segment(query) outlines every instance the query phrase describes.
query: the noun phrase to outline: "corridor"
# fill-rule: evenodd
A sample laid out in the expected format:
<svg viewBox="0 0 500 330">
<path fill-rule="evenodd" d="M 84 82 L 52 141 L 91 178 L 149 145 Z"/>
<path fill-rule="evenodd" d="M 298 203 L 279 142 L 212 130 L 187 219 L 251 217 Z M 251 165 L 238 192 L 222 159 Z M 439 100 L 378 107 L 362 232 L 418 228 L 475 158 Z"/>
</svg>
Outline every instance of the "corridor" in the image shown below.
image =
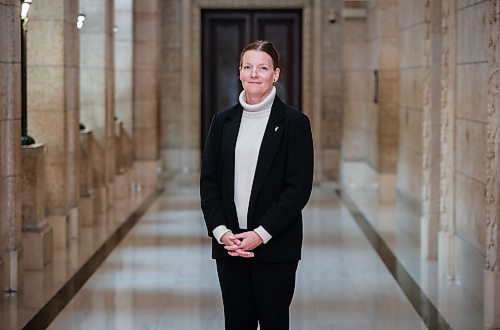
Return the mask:
<svg viewBox="0 0 500 330">
<path fill-rule="evenodd" d="M 210 245 L 199 206 L 198 191 L 194 189 L 182 189 L 163 193 L 81 290 L 52 323 L 50 329 L 223 329 L 222 306 L 214 262 L 210 257 Z M 304 250 L 297 277 L 297 287 L 291 310 L 291 329 L 428 329 L 425 325 L 333 189 L 316 187 L 304 214 L 305 224 Z M 480 329 L 482 320 L 479 316 L 478 324 L 456 324 L 455 329 Z"/>
</svg>

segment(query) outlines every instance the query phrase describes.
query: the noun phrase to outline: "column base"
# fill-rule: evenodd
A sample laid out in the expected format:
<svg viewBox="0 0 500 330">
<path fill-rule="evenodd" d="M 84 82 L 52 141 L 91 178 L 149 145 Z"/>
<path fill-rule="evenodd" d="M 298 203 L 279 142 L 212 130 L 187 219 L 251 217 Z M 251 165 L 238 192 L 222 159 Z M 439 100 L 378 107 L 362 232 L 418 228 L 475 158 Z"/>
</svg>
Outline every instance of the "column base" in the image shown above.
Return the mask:
<svg viewBox="0 0 500 330">
<path fill-rule="evenodd" d="M 396 203 L 397 196 L 396 191 L 397 193 L 397 178 L 396 174 L 378 174 L 378 198 L 380 203 L 387 204 L 392 204 Z"/>
<path fill-rule="evenodd" d="M 130 186 L 131 188 L 130 181 L 129 173 L 130 172 L 126 171 L 124 173 L 116 175 L 115 180 L 115 195 L 116 201 L 118 201 L 129 198 L 130 196 Z"/>
<path fill-rule="evenodd" d="M 4 277 L 5 281 L 4 290 L 7 292 L 16 292 L 20 291 L 23 285 L 23 252 L 22 247 L 18 247 L 15 251 L 8 251 L 5 255 Z"/>
<path fill-rule="evenodd" d="M 53 230 L 53 245 L 54 249 L 65 249 L 68 244 L 68 230 L 69 232 L 68 223 L 68 216 L 51 215 L 47 217 L 48 222 L 51 226 Z"/>
<path fill-rule="evenodd" d="M 110 181 L 107 185 L 107 209 L 115 207 L 114 206 L 114 205 L 116 198 L 116 186 L 115 181 Z"/>
<path fill-rule="evenodd" d="M 101 186 L 103 187 L 100 187 L 95 190 L 94 211 L 94 215 L 101 215 L 106 213 L 108 208 L 108 204 L 107 197 L 108 199 L 107 191 L 107 187 L 105 186 Z"/>
<path fill-rule="evenodd" d="M 500 271 L 484 270 L 484 318 L 485 326 L 492 328 L 500 328 Z"/>
<path fill-rule="evenodd" d="M 134 165 L 134 173 L 136 190 L 144 188 L 156 189 L 158 182 L 158 163 L 157 159 L 152 161 L 136 161 Z"/>
<path fill-rule="evenodd" d="M 47 223 L 40 228 L 27 231 L 23 231 L 23 244 L 24 248 L 27 252 L 24 258 L 24 270 L 43 270 L 46 266 L 52 262 L 53 254 L 53 234 L 52 229 Z"/>
<path fill-rule="evenodd" d="M 443 231 L 439 231 L 438 236 L 438 272 L 440 276 L 452 280 L 455 276 L 455 262 L 454 243 L 453 239 L 447 232 Z"/>
<path fill-rule="evenodd" d="M 78 210 L 79 214 L 79 221 L 82 227 L 90 227 L 95 224 L 94 209 L 94 203 L 95 195 L 93 191 L 91 191 L 88 196 L 80 197 Z"/>
<path fill-rule="evenodd" d="M 431 215 L 427 216 L 422 216 L 420 222 L 421 226 L 420 235 L 420 246 L 421 258 L 425 260 L 437 260 L 438 249 L 437 245 L 438 245 L 437 233 L 438 229 L 438 219 L 437 219 Z"/>
<path fill-rule="evenodd" d="M 79 235 L 79 214 L 78 207 L 74 207 L 69 210 L 68 223 L 68 230 L 69 240 L 77 240 Z"/>
</svg>

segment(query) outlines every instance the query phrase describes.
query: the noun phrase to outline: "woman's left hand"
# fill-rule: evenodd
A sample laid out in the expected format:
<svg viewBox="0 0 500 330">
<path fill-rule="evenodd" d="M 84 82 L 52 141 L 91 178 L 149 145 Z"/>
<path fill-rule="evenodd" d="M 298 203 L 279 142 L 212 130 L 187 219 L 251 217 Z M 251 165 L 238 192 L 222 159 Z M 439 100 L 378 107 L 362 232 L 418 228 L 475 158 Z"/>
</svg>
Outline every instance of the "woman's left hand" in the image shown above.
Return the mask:
<svg viewBox="0 0 500 330">
<path fill-rule="evenodd" d="M 234 235 L 233 235 L 235 239 L 239 239 L 240 241 L 240 245 L 236 247 L 244 251 L 251 251 L 263 243 L 263 241 L 261 237 L 254 231 L 249 231 Z M 229 246 L 227 249 L 230 250 Z"/>
</svg>

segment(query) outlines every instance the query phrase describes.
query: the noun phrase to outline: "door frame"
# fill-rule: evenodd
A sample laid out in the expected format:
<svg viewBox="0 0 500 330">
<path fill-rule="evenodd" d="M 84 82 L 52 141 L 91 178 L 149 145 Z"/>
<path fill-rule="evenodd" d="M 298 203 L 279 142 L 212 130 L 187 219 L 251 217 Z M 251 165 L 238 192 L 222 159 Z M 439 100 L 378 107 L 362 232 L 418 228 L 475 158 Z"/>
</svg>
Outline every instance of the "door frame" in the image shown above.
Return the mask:
<svg viewBox="0 0 500 330">
<path fill-rule="evenodd" d="M 202 109 L 201 80 L 202 60 L 201 55 L 202 21 L 202 9 L 238 9 L 242 10 L 249 9 L 302 9 L 302 111 L 310 117 L 315 149 L 315 182 L 321 181 L 321 120 L 322 98 L 322 86 L 321 82 L 322 72 L 322 4 L 322 0 L 295 0 L 281 1 L 278 6 L 273 0 L 257 0 L 238 3 L 226 0 L 183 0 L 182 5 L 182 40 L 187 41 L 182 43 L 182 70 L 183 74 L 182 85 L 183 122 L 185 130 L 190 130 L 191 141 L 188 146 L 192 150 L 197 149 L 201 159 L 201 113 Z"/>
</svg>

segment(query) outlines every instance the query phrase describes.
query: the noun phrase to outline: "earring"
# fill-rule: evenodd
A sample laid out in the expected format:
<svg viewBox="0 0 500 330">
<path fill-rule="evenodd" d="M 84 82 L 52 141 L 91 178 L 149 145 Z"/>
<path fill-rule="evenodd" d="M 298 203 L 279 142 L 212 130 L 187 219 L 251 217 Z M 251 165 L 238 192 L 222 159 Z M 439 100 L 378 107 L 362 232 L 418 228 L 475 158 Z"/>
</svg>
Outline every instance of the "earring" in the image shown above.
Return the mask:
<svg viewBox="0 0 500 330">
<path fill-rule="evenodd" d="M 275 79 L 273 79 L 274 84 L 277 80 Z"/>
</svg>

